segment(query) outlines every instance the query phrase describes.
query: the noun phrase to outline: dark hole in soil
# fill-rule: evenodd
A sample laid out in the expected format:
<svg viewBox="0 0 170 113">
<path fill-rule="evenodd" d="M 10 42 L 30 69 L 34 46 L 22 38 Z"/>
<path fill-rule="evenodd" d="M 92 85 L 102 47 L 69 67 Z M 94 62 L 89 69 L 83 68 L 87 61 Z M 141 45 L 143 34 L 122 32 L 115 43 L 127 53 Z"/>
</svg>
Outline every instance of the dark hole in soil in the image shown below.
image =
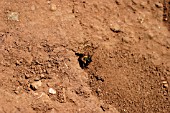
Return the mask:
<svg viewBox="0 0 170 113">
<path fill-rule="evenodd" d="M 75 55 L 79 56 L 78 60 L 79 64 L 82 69 L 87 68 L 87 67 L 90 63 L 91 62 L 92 62 L 91 56 L 90 55 L 86 55 L 81 53 L 75 53 Z"/>
</svg>

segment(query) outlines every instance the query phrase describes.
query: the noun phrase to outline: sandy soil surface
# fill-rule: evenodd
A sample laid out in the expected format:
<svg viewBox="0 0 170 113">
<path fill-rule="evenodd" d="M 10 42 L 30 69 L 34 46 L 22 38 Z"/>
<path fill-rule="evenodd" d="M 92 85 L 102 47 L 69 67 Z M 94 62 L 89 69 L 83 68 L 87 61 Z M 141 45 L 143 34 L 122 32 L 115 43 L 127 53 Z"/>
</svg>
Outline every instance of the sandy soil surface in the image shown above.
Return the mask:
<svg viewBox="0 0 170 113">
<path fill-rule="evenodd" d="M 0 3 L 0 90 L 0 113 L 105 113 L 170 113 L 170 34 L 169 30 L 170 20 L 170 0 L 1 0 Z M 79 61 L 86 62 L 82 59 L 87 58 L 84 53 L 88 53 L 88 57 L 92 60 L 87 67 L 82 68 Z M 76 54 L 85 55 L 81 58 Z"/>
</svg>

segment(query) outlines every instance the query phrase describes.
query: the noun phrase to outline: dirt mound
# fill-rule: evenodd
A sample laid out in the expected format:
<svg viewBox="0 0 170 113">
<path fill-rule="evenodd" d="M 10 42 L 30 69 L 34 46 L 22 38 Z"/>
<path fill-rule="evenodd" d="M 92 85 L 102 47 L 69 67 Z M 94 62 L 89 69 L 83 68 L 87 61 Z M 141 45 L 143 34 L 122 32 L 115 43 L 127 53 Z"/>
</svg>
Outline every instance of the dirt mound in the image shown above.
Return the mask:
<svg viewBox="0 0 170 113">
<path fill-rule="evenodd" d="M 93 90 L 94 94 L 100 98 L 101 99 L 105 100 L 105 103 L 111 104 L 115 106 L 121 113 L 131 112 L 135 113 L 136 112 L 143 112 L 147 113 L 154 112 L 166 112 L 170 111 L 169 107 L 170 103 L 169 104 L 168 88 L 163 86 L 162 82 L 163 80 L 167 80 L 166 76 L 168 72 L 168 71 L 164 70 L 165 68 L 155 66 L 154 64 L 149 61 L 149 56 L 142 55 L 136 52 L 133 52 L 128 50 L 121 47 L 117 47 L 110 49 L 104 47 L 100 47 L 99 49 L 94 52 L 96 53 L 93 57 L 93 61 L 88 70 L 87 70 L 90 76 L 91 81 L 89 83 Z"/>
</svg>

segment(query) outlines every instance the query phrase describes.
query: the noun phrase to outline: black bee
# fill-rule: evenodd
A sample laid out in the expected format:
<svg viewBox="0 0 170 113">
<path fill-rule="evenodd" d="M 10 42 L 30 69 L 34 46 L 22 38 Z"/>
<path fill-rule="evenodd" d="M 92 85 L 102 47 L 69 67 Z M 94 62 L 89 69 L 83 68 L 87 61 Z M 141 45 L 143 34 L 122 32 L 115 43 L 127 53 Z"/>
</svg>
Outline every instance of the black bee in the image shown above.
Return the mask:
<svg viewBox="0 0 170 113">
<path fill-rule="evenodd" d="M 78 58 L 79 64 L 82 69 L 87 68 L 87 67 L 90 63 L 91 62 L 92 62 L 91 56 L 87 53 L 81 54 L 83 53 L 77 53 L 75 54 L 80 57 Z"/>
</svg>

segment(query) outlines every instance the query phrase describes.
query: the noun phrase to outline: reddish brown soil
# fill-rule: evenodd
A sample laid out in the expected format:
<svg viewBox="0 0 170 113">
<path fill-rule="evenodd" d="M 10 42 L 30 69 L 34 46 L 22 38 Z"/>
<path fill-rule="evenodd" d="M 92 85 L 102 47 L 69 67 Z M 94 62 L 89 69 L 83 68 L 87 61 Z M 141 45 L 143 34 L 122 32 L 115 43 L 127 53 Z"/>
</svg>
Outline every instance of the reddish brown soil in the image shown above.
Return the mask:
<svg viewBox="0 0 170 113">
<path fill-rule="evenodd" d="M 159 0 L 48 0 L 1 0 L 0 3 L 0 90 L 0 113 L 104 113 L 170 113 L 170 90 L 169 86 L 170 80 L 170 41 L 169 24 L 170 20 L 169 11 L 170 6 L 168 0 L 163 1 Z M 74 53 L 83 53 L 88 52 L 92 57 L 92 61 L 87 68 L 83 69 L 79 66 L 78 57 Z M 9 18 L 10 12 L 17 12 L 19 21 Z M 31 87 L 35 81 L 40 81 L 43 83 L 36 90 Z M 49 94 L 49 88 L 56 90 L 56 94 Z"/>
</svg>

